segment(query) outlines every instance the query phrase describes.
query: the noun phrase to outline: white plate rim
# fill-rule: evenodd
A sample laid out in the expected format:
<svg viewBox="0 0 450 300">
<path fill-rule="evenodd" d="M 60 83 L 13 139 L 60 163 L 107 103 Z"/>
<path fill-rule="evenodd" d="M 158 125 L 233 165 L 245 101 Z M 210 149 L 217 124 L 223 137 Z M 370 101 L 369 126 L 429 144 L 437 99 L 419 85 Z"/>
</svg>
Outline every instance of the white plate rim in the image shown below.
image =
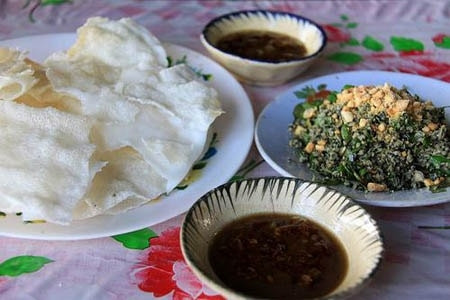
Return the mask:
<svg viewBox="0 0 450 300">
<path fill-rule="evenodd" d="M 381 84 L 388 83 L 392 80 L 404 82 L 410 91 L 411 89 L 408 83 L 415 82 L 422 82 L 421 89 L 425 83 L 444 89 L 448 91 L 447 95 L 450 94 L 450 84 L 436 79 L 421 76 L 413 74 L 384 71 L 359 70 L 357 71 L 352 71 L 329 74 L 304 81 L 293 86 L 279 95 L 262 110 L 257 119 L 255 127 L 255 143 L 258 150 L 261 155 L 272 168 L 283 176 L 292 177 L 299 177 L 293 174 L 294 166 L 289 171 L 284 162 L 280 162 L 280 158 L 268 153 L 267 146 L 262 136 L 261 128 L 266 121 L 267 115 L 273 111 L 276 105 L 280 105 L 288 101 L 292 101 L 293 92 L 307 86 L 311 86 L 316 87 L 322 83 L 329 85 L 339 83 L 341 87 L 345 84 Z M 433 205 L 450 202 L 450 189 L 442 193 L 432 193 L 427 188 L 389 193 L 366 193 L 355 191 L 353 189 L 341 185 L 337 186 L 329 186 L 329 188 L 337 190 L 349 196 L 356 201 L 360 203 L 373 206 L 388 207 L 412 207 Z M 417 199 L 403 200 L 394 200 L 395 194 L 399 195 L 404 192 L 408 192 Z M 291 111 L 284 113 L 279 119 L 285 118 L 289 115 L 291 116 L 286 123 L 290 123 L 293 119 Z M 449 120 L 449 112 L 446 113 L 447 123 Z M 385 78 L 384 82 L 379 80 L 380 77 Z M 303 102 L 301 99 L 297 99 L 297 103 Z"/>
<path fill-rule="evenodd" d="M 194 61 L 193 65 L 207 73 L 213 73 L 213 78 L 210 84 L 219 89 L 219 96 L 225 109 L 225 114 L 217 119 L 212 125 L 213 131 L 218 130 L 222 135 L 218 135 L 217 154 L 209 160 L 203 175 L 186 189 L 181 191 L 176 191 L 165 198 L 114 216 L 101 216 L 92 218 L 85 221 L 76 221 L 68 226 L 63 226 L 49 223 L 37 224 L 26 224 L 22 222 L 20 217 L 10 215 L 0 218 L 0 236 L 45 240 L 81 240 L 111 236 L 145 228 L 170 219 L 186 212 L 195 201 L 210 190 L 224 183 L 232 177 L 245 160 L 249 152 L 253 141 L 254 125 L 254 115 L 251 103 L 244 89 L 230 73 L 213 60 L 198 52 L 182 46 L 171 44 L 165 44 L 169 55 L 182 55 L 186 54 L 189 62 Z M 76 33 L 50 33 L 52 34 L 34 35 L 0 41 L 0 45 L 29 51 L 29 57 L 34 60 L 41 61 L 52 52 L 65 49 L 72 44 L 76 37 Z M 153 210 L 161 209 L 161 205 L 166 210 L 159 214 Z M 132 222 L 130 224 L 120 220 L 124 216 Z M 216 82 L 215 77 L 227 79 L 223 82 Z M 163 204 L 171 201 L 170 211 Z M 219 162 L 219 158 L 228 158 L 232 160 Z M 145 210 L 148 214 L 138 212 Z M 207 184 L 201 186 L 207 179 Z M 90 224 L 83 226 L 82 222 Z"/>
</svg>

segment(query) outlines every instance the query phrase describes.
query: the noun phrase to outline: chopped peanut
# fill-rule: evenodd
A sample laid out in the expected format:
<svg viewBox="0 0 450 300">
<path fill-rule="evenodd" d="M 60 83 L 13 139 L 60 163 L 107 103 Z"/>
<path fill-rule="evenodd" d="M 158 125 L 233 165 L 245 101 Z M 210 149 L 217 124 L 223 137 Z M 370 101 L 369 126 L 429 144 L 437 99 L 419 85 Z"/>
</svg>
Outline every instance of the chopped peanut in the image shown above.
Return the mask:
<svg viewBox="0 0 450 300">
<path fill-rule="evenodd" d="M 383 98 L 385 94 L 384 93 L 382 90 L 378 90 L 375 94 L 372 95 L 377 99 L 381 99 Z"/>
<path fill-rule="evenodd" d="M 362 128 L 366 127 L 367 123 L 368 125 L 368 120 L 363 118 L 361 118 L 359 122 L 359 127 Z"/>
<path fill-rule="evenodd" d="M 397 112 L 401 112 L 405 111 L 408 106 L 408 105 L 410 101 L 411 100 L 398 100 L 395 105 L 395 108 Z"/>
<path fill-rule="evenodd" d="M 346 106 L 350 108 L 354 108 L 355 106 L 355 102 L 352 100 L 351 100 L 347 102 Z"/>
<path fill-rule="evenodd" d="M 426 187 L 429 187 L 433 185 L 433 180 L 432 180 L 428 178 L 426 179 L 424 179 L 424 183 Z"/>
<path fill-rule="evenodd" d="M 432 131 L 433 131 L 437 129 L 438 128 L 438 124 L 434 123 L 430 123 L 426 126 Z"/>
<path fill-rule="evenodd" d="M 426 187 L 434 186 L 438 185 L 446 179 L 443 177 L 439 177 L 441 178 L 438 178 L 434 180 L 430 179 L 431 178 L 424 179 L 424 183 Z"/>
<path fill-rule="evenodd" d="M 325 146 L 324 145 L 320 145 L 318 144 L 316 145 L 315 146 L 315 150 L 319 152 L 321 152 L 325 150 Z"/>
<path fill-rule="evenodd" d="M 294 131 L 294 135 L 298 136 L 302 134 L 306 129 L 303 127 L 299 125 L 297 126 L 296 126 Z"/>
<path fill-rule="evenodd" d="M 309 142 L 304 149 L 305 151 L 305 152 L 309 153 L 313 152 L 313 151 L 315 148 L 315 144 L 311 142 Z"/>
<path fill-rule="evenodd" d="M 316 110 L 316 108 L 309 108 L 305 110 L 303 114 L 303 118 L 308 119 L 312 118 L 315 114 Z"/>
<path fill-rule="evenodd" d="M 352 113 L 348 111 L 341 111 L 341 115 L 344 122 L 344 123 L 348 123 L 353 121 L 353 117 L 354 118 Z"/>
<path fill-rule="evenodd" d="M 379 184 L 371 182 L 367 184 L 367 190 L 373 192 L 378 192 L 385 191 L 387 190 L 387 186 L 383 184 Z"/>
</svg>

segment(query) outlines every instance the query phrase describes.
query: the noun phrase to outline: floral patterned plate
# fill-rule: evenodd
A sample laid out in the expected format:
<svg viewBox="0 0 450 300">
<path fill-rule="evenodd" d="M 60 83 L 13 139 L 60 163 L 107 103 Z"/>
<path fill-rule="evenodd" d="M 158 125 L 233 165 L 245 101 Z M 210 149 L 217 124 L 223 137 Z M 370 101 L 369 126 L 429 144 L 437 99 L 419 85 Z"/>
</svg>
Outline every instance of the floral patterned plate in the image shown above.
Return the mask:
<svg viewBox="0 0 450 300">
<path fill-rule="evenodd" d="M 223 108 L 226 113 L 218 118 L 213 124 L 211 131 L 213 137 L 209 149 L 204 156 L 193 168 L 193 173 L 195 180 L 184 182 L 175 190 L 161 199 L 119 215 L 111 216 L 100 216 L 82 221 L 75 221 L 69 226 L 64 226 L 46 223 L 24 223 L 20 216 L 12 215 L 0 216 L 0 235 L 15 237 L 51 240 L 71 240 L 95 238 L 115 235 L 136 230 L 167 220 L 184 212 L 199 198 L 208 191 L 230 179 L 238 169 L 246 157 L 253 139 L 254 123 L 254 116 L 250 101 L 242 87 L 225 69 L 210 59 L 192 50 L 180 46 L 168 44 L 166 49 L 171 59 L 171 63 L 187 62 L 201 78 L 206 81 L 218 91 Z M 52 52 L 67 49 L 75 40 L 76 34 L 68 33 L 31 36 L 12 40 L 0 41 L 0 46 L 8 46 L 29 51 L 30 58 L 41 62 Z"/>
<path fill-rule="evenodd" d="M 255 138 L 257 147 L 262 156 L 276 171 L 285 176 L 296 177 L 305 180 L 313 180 L 313 174 L 305 164 L 298 163 L 288 145 L 289 138 L 288 127 L 294 118 L 292 113 L 295 105 L 303 101 L 296 96 L 295 92 L 307 91 L 311 88 L 324 87 L 329 90 L 340 90 L 346 85 L 380 85 L 388 83 L 398 88 L 406 87 L 411 93 L 419 95 L 422 99 L 431 100 L 435 106 L 448 106 L 448 96 L 450 92 L 450 84 L 437 80 L 416 75 L 379 71 L 352 71 L 327 75 L 303 82 L 291 88 L 282 94 L 265 108 L 258 118 L 256 125 Z M 340 185 L 331 187 L 359 202 L 369 205 L 391 207 L 407 207 L 431 205 L 450 201 L 450 188 L 435 194 L 427 189 L 408 190 L 393 192 L 386 192 L 368 193 Z M 446 115 L 448 122 L 450 119 L 448 109 Z"/>
</svg>

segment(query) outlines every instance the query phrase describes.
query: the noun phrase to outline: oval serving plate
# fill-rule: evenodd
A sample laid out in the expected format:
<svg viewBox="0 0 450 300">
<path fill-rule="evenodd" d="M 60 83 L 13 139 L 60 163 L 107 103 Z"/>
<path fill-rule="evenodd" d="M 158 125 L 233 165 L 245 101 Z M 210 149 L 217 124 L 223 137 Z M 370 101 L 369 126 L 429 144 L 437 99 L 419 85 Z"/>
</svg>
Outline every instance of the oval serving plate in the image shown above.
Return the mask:
<svg viewBox="0 0 450 300">
<path fill-rule="evenodd" d="M 406 87 L 411 93 L 419 95 L 422 99 L 431 100 L 435 106 L 443 106 L 448 105 L 448 96 L 450 92 L 450 84 L 437 80 L 416 75 L 381 71 L 352 71 L 327 75 L 306 81 L 291 88 L 282 94 L 275 100 L 265 107 L 258 118 L 255 131 L 255 140 L 258 150 L 271 167 L 284 176 L 296 177 L 305 180 L 312 180 L 313 174 L 306 165 L 298 162 L 288 144 L 289 138 L 288 126 L 294 119 L 292 113 L 295 105 L 303 101 L 295 96 L 294 92 L 299 91 L 306 87 L 316 88 L 320 85 L 325 84 L 328 90 L 341 90 L 346 84 L 357 85 L 377 85 L 388 83 L 398 88 Z M 445 192 L 433 193 L 425 188 L 391 192 L 383 192 L 371 193 L 357 190 L 341 185 L 331 187 L 360 202 L 369 205 L 389 207 L 407 207 L 431 205 L 450 201 L 450 187 Z M 447 123 L 450 118 L 449 113 L 446 112 Z"/>
<path fill-rule="evenodd" d="M 183 190 L 176 190 L 156 201 L 152 201 L 145 205 L 118 215 L 104 215 L 80 221 L 74 221 L 70 226 L 65 226 L 47 223 L 25 224 L 19 216 L 9 215 L 0 218 L 0 235 L 15 237 L 49 240 L 71 240 L 95 238 L 115 235 L 136 230 L 167 220 L 184 212 L 201 196 L 211 189 L 225 182 L 234 175 L 246 157 L 253 139 L 254 125 L 254 117 L 252 107 L 249 99 L 242 87 L 228 71 L 210 59 L 190 49 L 175 45 L 169 44 L 164 46 L 168 54 L 175 61 L 186 56 L 188 64 L 203 73 L 212 74 L 212 78 L 208 83 L 218 91 L 223 109 L 226 113 L 218 118 L 213 124 L 210 131 L 217 134 L 217 142 L 213 145 L 216 151 L 214 155 L 208 159 L 205 166 L 201 171 L 200 177 Z M 37 61 L 42 61 L 53 52 L 66 49 L 72 45 L 76 38 L 74 33 L 29 36 L 12 40 L 0 41 L 0 46 L 7 46 L 29 51 L 30 58 Z"/>
</svg>

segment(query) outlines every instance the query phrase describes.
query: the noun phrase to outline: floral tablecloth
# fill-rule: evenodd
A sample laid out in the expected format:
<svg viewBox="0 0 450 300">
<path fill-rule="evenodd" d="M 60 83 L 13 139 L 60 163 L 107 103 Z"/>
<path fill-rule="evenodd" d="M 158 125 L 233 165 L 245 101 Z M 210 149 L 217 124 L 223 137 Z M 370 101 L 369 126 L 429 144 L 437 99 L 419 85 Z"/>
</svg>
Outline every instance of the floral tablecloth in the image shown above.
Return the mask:
<svg viewBox="0 0 450 300">
<path fill-rule="evenodd" d="M 182 45 L 204 53 L 198 38 L 203 26 L 214 16 L 237 10 L 260 8 L 287 11 L 304 15 L 324 26 L 329 39 L 329 43 L 320 61 L 301 77 L 283 86 L 272 88 L 243 86 L 251 99 L 255 116 L 278 94 L 296 83 L 308 78 L 340 71 L 360 69 L 371 69 L 413 73 L 450 82 L 450 2 L 445 0 L 403 1 L 171 1 L 42 0 L 0 0 L 0 40 L 37 34 L 61 32 L 74 32 L 88 17 L 99 15 L 112 18 L 131 17 L 149 29 L 162 40 Z M 149 299 L 153 298 L 196 299 L 222 299 L 199 281 L 184 262 L 179 245 L 179 233 L 183 215 L 151 227 L 120 236 L 78 241 L 40 241 L 0 237 L 0 299 Z M 450 230 L 446 230 L 450 224 L 450 203 L 440 205 L 412 208 L 386 208 L 366 207 L 379 223 L 384 236 L 386 251 L 381 267 L 369 285 L 353 298 L 362 299 L 450 299 Z M 275 171 L 262 161 L 258 151 L 253 147 L 244 165 L 251 167 L 241 174 L 248 177 L 276 175 Z M 421 226 L 437 227 L 432 229 Z"/>
</svg>

